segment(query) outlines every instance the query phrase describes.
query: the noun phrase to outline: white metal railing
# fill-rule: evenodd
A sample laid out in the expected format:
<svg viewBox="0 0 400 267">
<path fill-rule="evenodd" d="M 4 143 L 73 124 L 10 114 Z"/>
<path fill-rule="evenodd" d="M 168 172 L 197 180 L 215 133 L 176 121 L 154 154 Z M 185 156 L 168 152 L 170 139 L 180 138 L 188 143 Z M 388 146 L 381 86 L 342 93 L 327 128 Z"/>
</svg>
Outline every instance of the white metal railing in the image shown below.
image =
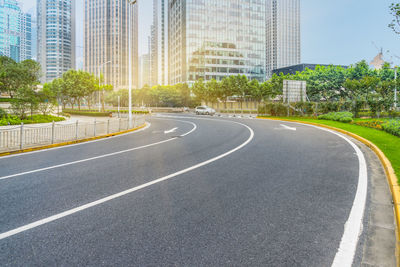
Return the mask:
<svg viewBox="0 0 400 267">
<path fill-rule="evenodd" d="M 41 145 L 45 145 L 58 143 L 76 140 L 109 134 L 127 130 L 129 129 L 129 123 L 127 118 L 121 118 L 117 119 L 111 119 L 98 121 L 86 122 L 77 121 L 72 123 L 67 123 L 63 122 L 57 123 L 54 122 L 46 125 L 24 125 L 0 127 L 0 152 L 6 152 Z M 137 115 L 133 117 L 133 128 L 143 125 L 145 122 L 145 115 Z"/>
</svg>

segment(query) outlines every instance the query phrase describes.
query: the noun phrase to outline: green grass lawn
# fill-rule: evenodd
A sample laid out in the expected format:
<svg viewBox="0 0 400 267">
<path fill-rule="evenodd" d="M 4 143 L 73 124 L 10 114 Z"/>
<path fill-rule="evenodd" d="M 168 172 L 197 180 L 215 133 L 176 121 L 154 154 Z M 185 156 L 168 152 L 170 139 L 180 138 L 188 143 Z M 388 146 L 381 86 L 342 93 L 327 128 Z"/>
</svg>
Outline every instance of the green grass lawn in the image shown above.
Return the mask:
<svg viewBox="0 0 400 267">
<path fill-rule="evenodd" d="M 19 125 L 23 122 L 25 124 L 47 123 L 54 122 L 64 121 L 65 119 L 64 117 L 60 117 L 49 115 L 32 115 L 34 116 L 29 116 L 25 119 L 22 120 L 16 116 L 9 116 L 5 118 L 0 118 L 0 126 L 15 125 Z"/>
<path fill-rule="evenodd" d="M 380 130 L 359 126 L 351 124 L 325 120 L 320 120 L 311 118 L 295 117 L 287 118 L 289 117 L 265 117 L 267 118 L 295 120 L 300 121 L 316 123 L 329 126 L 339 128 L 351 132 L 360 136 L 370 141 L 380 148 L 383 153 L 384 153 L 391 163 L 397 176 L 400 185 L 400 138 L 393 135 Z"/>
</svg>

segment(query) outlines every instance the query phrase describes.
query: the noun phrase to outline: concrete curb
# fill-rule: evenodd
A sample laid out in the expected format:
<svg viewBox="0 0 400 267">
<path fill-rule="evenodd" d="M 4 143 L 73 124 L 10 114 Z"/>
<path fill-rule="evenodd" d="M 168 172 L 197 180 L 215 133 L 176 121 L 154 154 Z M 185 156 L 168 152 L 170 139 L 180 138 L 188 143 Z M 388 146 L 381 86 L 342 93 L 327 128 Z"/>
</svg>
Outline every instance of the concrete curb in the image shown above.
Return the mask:
<svg viewBox="0 0 400 267">
<path fill-rule="evenodd" d="M 5 156 L 24 153 L 29 152 L 41 150 L 58 147 L 64 146 L 91 141 L 100 139 L 104 139 L 110 137 L 116 136 L 132 132 L 139 130 L 145 127 L 147 123 L 135 128 L 127 130 L 114 133 L 87 138 L 76 140 L 65 142 L 47 145 L 35 147 L 12 151 L 4 152 L 0 153 L 0 157 Z"/>
<path fill-rule="evenodd" d="M 392 196 L 393 200 L 395 220 L 396 220 L 396 252 L 397 266 L 400 267 L 400 186 L 396 175 L 390 162 L 381 150 L 375 145 L 370 141 L 353 133 L 337 128 L 321 124 L 311 122 L 307 122 L 295 120 L 268 118 L 264 118 L 258 117 L 258 119 L 262 119 L 278 121 L 284 121 L 293 122 L 312 125 L 329 129 L 345 134 L 361 142 L 370 148 L 379 158 L 384 168 Z"/>
</svg>

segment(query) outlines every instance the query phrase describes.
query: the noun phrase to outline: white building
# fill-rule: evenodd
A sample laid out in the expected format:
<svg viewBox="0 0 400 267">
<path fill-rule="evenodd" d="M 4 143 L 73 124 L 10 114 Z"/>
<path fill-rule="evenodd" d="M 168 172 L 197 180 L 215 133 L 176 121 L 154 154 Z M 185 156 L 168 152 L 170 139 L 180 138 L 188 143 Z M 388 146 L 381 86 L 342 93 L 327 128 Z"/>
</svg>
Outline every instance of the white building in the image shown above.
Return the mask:
<svg viewBox="0 0 400 267">
<path fill-rule="evenodd" d="M 62 1 L 56 0 L 37 0 L 37 25 L 38 29 L 37 36 L 37 56 L 38 60 L 41 65 L 43 74 L 42 78 L 42 82 L 47 82 L 62 76 L 62 74 L 72 68 L 75 68 L 75 0 L 66 0 Z"/>
<path fill-rule="evenodd" d="M 84 70 L 94 74 L 98 76 L 100 71 L 103 75 L 105 84 L 112 84 L 115 90 L 126 89 L 129 87 L 129 75 L 131 75 L 133 87 L 138 87 L 138 80 L 139 64 L 138 55 L 138 3 L 134 5 L 129 4 L 127 0 L 85 0 L 84 39 Z M 131 21 L 131 31 L 132 41 L 131 45 L 132 53 L 132 74 L 129 73 L 129 18 Z"/>
<path fill-rule="evenodd" d="M 166 85 L 169 83 L 168 62 L 169 59 L 168 54 L 168 0 L 153 0 L 153 22 L 151 36 L 151 61 L 152 85 Z"/>
<path fill-rule="evenodd" d="M 266 51 L 266 70 L 268 78 L 272 76 L 272 70 L 280 68 L 300 64 L 301 60 L 300 29 L 300 0 L 265 0 L 267 5 L 266 9 L 267 13 L 266 20 L 266 40 L 267 44 Z"/>
</svg>

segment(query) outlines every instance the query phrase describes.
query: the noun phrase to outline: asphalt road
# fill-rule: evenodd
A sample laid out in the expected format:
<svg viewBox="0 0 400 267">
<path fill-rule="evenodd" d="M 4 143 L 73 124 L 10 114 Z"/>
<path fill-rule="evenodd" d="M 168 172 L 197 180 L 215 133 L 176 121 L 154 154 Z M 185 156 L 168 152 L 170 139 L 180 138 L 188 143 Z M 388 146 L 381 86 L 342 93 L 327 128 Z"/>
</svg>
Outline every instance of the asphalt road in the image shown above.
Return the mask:
<svg viewBox="0 0 400 267">
<path fill-rule="evenodd" d="M 337 252 L 356 193 L 359 173 L 359 160 L 353 148 L 339 136 L 312 127 L 264 120 L 234 120 L 188 116 L 179 118 L 150 118 L 151 126 L 142 131 L 100 141 L 10 157 L 0 158 L 0 266 L 74 266 L 78 265 L 105 266 L 331 266 Z"/>
</svg>

